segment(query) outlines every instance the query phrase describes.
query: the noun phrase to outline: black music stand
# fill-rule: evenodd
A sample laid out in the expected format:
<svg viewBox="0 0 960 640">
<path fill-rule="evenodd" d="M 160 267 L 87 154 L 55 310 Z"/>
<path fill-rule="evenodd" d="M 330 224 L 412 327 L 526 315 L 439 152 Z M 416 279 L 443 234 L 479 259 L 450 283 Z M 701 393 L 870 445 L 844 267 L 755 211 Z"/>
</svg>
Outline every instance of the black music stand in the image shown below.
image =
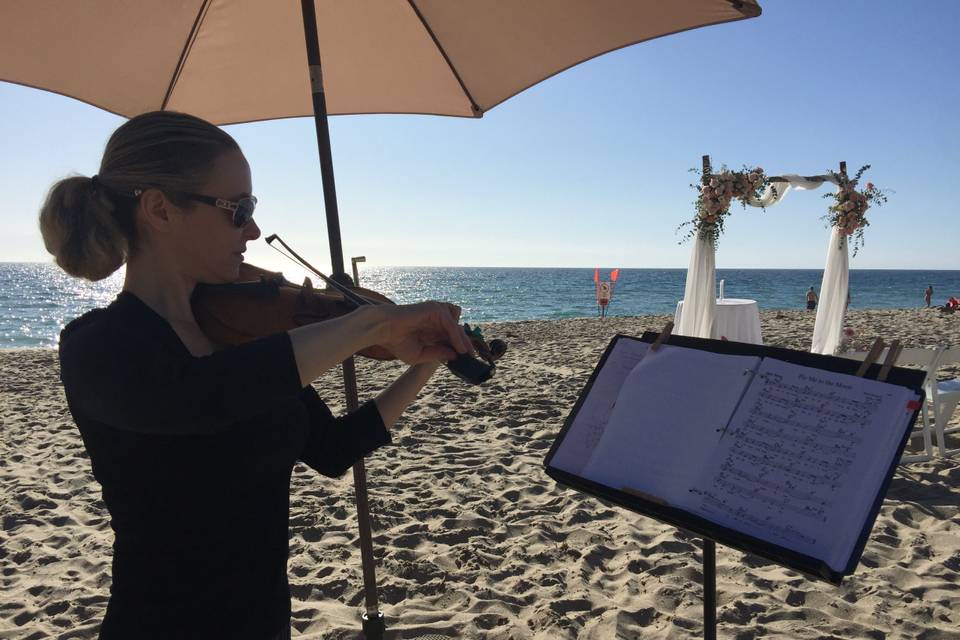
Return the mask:
<svg viewBox="0 0 960 640">
<path fill-rule="evenodd" d="M 716 639 L 716 543 L 759 556 L 813 579 L 837 585 L 856 568 L 890 482 L 920 409 L 913 411 L 891 463 L 875 493 L 872 505 L 846 567 L 841 571 L 834 570 L 820 560 L 718 524 L 694 514 L 649 498 L 641 494 L 615 489 L 551 465 L 607 359 L 621 340 L 646 342 L 652 345 L 667 344 L 704 350 L 722 354 L 770 357 L 800 365 L 840 373 L 877 378 L 882 373 L 888 383 L 908 388 L 923 398 L 923 372 L 891 366 L 899 345 L 892 344 L 885 365 L 873 363 L 882 349 L 882 341 L 875 344 L 870 357 L 864 362 L 774 347 L 668 335 L 672 327 L 668 326 L 662 333 L 647 332 L 640 338 L 618 335 L 610 343 L 566 420 L 544 461 L 546 473 L 561 484 L 696 534 L 702 538 L 704 625 L 704 638 Z"/>
</svg>

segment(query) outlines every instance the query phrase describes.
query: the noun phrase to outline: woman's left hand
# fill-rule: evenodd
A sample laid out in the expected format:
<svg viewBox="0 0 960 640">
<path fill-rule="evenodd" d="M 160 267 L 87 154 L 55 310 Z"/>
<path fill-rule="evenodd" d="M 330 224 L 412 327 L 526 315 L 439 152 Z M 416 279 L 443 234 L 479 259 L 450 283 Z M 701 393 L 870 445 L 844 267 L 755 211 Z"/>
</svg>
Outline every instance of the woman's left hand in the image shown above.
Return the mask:
<svg viewBox="0 0 960 640">
<path fill-rule="evenodd" d="M 375 344 L 384 347 L 401 360 L 411 365 L 435 361 L 448 361 L 454 359 L 458 353 L 472 353 L 472 346 L 464 330 L 458 323 L 461 308 L 454 304 L 431 301 L 416 304 L 374 307 L 379 315 L 377 327 L 374 333 Z"/>
</svg>

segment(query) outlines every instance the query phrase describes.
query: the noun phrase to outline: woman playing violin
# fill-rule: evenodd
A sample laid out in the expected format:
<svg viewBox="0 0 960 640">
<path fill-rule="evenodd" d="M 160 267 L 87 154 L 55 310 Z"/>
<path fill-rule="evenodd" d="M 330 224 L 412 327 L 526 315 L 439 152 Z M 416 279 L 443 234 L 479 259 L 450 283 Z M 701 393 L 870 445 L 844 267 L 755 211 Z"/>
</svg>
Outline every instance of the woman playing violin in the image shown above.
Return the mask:
<svg viewBox="0 0 960 640">
<path fill-rule="evenodd" d="M 59 356 L 67 402 L 87 450 L 115 531 L 111 594 L 100 638 L 289 638 L 290 598 L 286 573 L 290 476 L 297 459 L 330 478 L 342 475 L 359 459 L 390 441 L 389 429 L 442 362 L 472 349 L 459 324 L 459 307 L 443 303 L 367 306 L 328 321 L 311 324 L 220 350 L 199 328 L 191 311 L 190 296 L 196 284 L 234 282 L 247 244 L 261 235 L 255 220 L 250 169 L 236 142 L 224 131 L 198 118 L 169 111 L 136 116 L 118 128 L 108 141 L 97 176 L 64 178 L 52 187 L 39 215 L 45 245 L 68 274 L 99 281 L 126 264 L 123 290 L 108 307 L 91 311 L 68 324 L 61 334 Z M 374 399 L 348 415 L 333 417 L 310 383 L 353 354 L 377 344 L 412 366 Z"/>
</svg>

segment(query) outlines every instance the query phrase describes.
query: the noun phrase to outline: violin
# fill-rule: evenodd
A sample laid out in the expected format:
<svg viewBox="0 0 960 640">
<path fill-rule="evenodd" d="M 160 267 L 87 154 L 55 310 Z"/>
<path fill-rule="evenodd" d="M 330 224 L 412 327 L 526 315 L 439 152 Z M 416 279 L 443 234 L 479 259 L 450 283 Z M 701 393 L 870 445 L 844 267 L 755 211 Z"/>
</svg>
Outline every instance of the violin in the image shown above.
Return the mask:
<svg viewBox="0 0 960 640">
<path fill-rule="evenodd" d="M 210 339 L 222 345 L 234 346 L 261 337 L 293 328 L 342 316 L 354 310 L 357 306 L 338 292 L 330 289 L 316 290 L 308 277 L 302 285 L 296 285 L 286 280 L 282 273 L 269 271 L 247 263 L 241 263 L 237 282 L 224 284 L 197 284 L 191 299 L 192 309 L 199 326 Z M 396 358 L 383 347 L 373 346 L 361 351 L 360 355 L 379 360 L 391 360 Z M 390 299 L 372 290 L 354 287 L 356 293 L 379 304 L 394 304 Z"/>
<path fill-rule="evenodd" d="M 375 291 L 355 286 L 349 287 L 328 278 L 300 260 L 330 286 L 325 289 L 315 289 L 308 277 L 301 286 L 286 280 L 280 272 L 274 272 L 241 262 L 238 282 L 223 284 L 197 284 L 191 299 L 192 309 L 199 326 L 210 339 L 221 345 L 237 345 L 257 338 L 313 323 L 332 319 L 351 312 L 359 306 L 369 304 L 395 304 L 389 298 Z M 465 324 L 464 329 L 481 360 L 462 353 L 446 365 L 454 374 L 471 384 L 480 384 L 492 376 L 496 362 L 506 351 L 506 342 L 494 340 L 487 344 L 479 330 Z M 395 360 L 395 356 L 382 346 L 376 345 L 360 350 L 359 355 L 378 360 Z M 298 255 L 283 244 L 294 256 Z M 277 236 L 270 236 L 268 243 Z"/>
</svg>

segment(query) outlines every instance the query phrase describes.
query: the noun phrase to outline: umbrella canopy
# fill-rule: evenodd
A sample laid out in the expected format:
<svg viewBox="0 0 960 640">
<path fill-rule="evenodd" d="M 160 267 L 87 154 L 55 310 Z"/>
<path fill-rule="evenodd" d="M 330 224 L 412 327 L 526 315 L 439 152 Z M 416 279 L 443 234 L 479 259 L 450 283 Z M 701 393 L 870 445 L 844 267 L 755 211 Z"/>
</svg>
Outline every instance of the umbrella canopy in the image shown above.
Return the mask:
<svg viewBox="0 0 960 640">
<path fill-rule="evenodd" d="M 477 117 L 519 92 L 563 70 L 604 53 L 667 34 L 757 16 L 762 11 L 755 0 L 589 0 L 525 0 L 516 3 L 499 0 L 377 0 L 349 1 L 315 0 L 327 114 L 408 113 Z M 219 125 L 313 114 L 300 4 L 297 0 L 168 0 L 56 2 L 49 0 L 8 0 L 0 6 L 0 80 L 56 92 L 127 117 L 154 110 L 182 110 Z"/>
</svg>

